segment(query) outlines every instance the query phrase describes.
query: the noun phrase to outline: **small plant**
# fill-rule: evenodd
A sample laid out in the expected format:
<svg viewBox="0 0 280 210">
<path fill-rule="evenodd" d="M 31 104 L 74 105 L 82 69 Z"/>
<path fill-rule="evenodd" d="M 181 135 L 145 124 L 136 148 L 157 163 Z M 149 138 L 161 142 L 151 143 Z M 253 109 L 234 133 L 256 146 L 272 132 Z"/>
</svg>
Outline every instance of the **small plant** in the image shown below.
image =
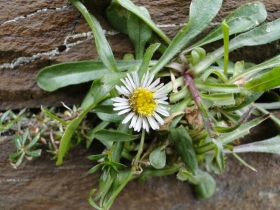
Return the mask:
<svg viewBox="0 0 280 210">
<path fill-rule="evenodd" d="M 265 92 L 280 86 L 280 55 L 257 65 L 243 61 L 233 62 L 229 61 L 229 52 L 241 47 L 265 44 L 279 39 L 280 19 L 262 25 L 267 15 L 264 5 L 259 2 L 245 4 L 227 16 L 224 21 L 203 38 L 190 46 L 190 42 L 210 24 L 222 5 L 222 0 L 194 0 L 191 5 L 188 22 L 171 41 L 151 19 L 147 9 L 137 6 L 128 0 L 113 0 L 107 9 L 106 14 L 111 24 L 118 30 L 128 35 L 135 47 L 135 56 L 127 54 L 123 60 L 115 60 L 111 49 L 97 20 L 79 0 L 69 0 L 82 14 L 91 28 L 95 39 L 96 48 L 101 61 L 83 61 L 58 64 L 44 68 L 37 76 L 38 85 L 44 90 L 53 91 L 64 86 L 93 81 L 92 85 L 80 107 L 78 112 L 68 111 L 72 115 L 66 121 L 45 110 L 45 114 L 57 123 L 55 128 L 61 128 L 57 139 L 52 142 L 59 142 L 59 146 L 51 142 L 50 148 L 57 159 L 56 165 L 61 165 L 70 147 L 79 142 L 85 141 L 87 149 L 95 139 L 104 144 L 104 153 L 91 155 L 88 159 L 100 162 L 89 170 L 89 174 L 102 169 L 99 189 L 93 189 L 90 193 L 89 202 L 95 209 L 109 209 L 117 196 L 129 181 L 138 178 L 142 180 L 152 176 L 164 176 L 176 173 L 179 180 L 192 183 L 197 199 L 210 198 L 215 191 L 215 181 L 210 173 L 222 173 L 226 166 L 225 154 L 231 154 L 247 167 L 255 169 L 237 155 L 238 152 L 266 152 L 279 154 L 280 136 L 258 142 L 235 146 L 234 142 L 249 133 L 249 129 L 270 118 L 280 127 L 280 121 L 267 111 L 269 104 L 259 104 L 254 102 Z M 39 156 L 39 150 L 28 151 L 38 140 L 37 136 L 27 143 L 27 130 L 22 137 L 16 135 L 14 142 L 18 152 L 12 155 L 13 159 L 19 157 L 18 162 L 25 156 Z M 224 45 L 212 52 L 206 52 L 203 46 L 223 38 Z M 88 125 L 84 119 L 90 113 L 94 116 Z M 156 50 L 162 54 L 158 60 L 152 59 Z M 272 108 L 279 108 L 279 102 L 274 102 Z M 123 159 L 129 160 L 132 164 L 124 165 Z M 255 117 L 248 122 L 248 118 L 253 113 Z"/>
</svg>

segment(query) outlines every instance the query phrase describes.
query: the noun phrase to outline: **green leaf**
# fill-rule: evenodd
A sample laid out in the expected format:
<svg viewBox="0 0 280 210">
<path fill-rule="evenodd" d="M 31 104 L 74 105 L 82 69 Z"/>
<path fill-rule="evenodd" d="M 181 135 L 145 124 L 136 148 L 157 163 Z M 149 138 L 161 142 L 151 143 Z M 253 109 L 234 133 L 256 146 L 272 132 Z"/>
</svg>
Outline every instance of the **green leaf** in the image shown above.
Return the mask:
<svg viewBox="0 0 280 210">
<path fill-rule="evenodd" d="M 96 48 L 99 56 L 101 60 L 104 64 L 109 70 L 111 72 L 118 72 L 118 69 L 111 49 L 109 44 L 99 23 L 95 18 L 95 17 L 90 14 L 86 8 L 80 1 L 76 0 L 69 0 L 82 14 L 91 28 L 95 39 Z"/>
<path fill-rule="evenodd" d="M 96 165 L 89 170 L 87 174 L 91 174 L 95 172 L 99 169 L 103 167 L 105 163 L 103 162 L 101 163 L 100 163 Z"/>
<path fill-rule="evenodd" d="M 223 150 L 223 146 L 221 142 L 219 140 L 211 139 L 215 146 L 215 157 L 218 167 L 221 173 L 224 170 L 225 166 L 225 158 Z"/>
<path fill-rule="evenodd" d="M 62 164 L 64 155 L 65 155 L 69 148 L 69 144 L 73 134 L 77 128 L 88 112 L 96 106 L 99 102 L 103 100 L 106 96 L 103 96 L 103 98 L 101 98 L 94 103 L 89 106 L 76 118 L 70 122 L 66 128 L 64 133 L 61 139 L 60 145 L 59 147 L 58 156 L 57 160 L 56 165 L 60 165 Z"/>
<path fill-rule="evenodd" d="M 101 141 L 131 141 L 140 138 L 140 135 L 133 135 L 124 133 L 117 131 L 111 130 L 101 129 L 95 132 L 95 138 Z"/>
<path fill-rule="evenodd" d="M 179 31 L 155 66 L 152 68 L 151 73 L 154 74 L 158 73 L 169 61 L 195 37 L 206 28 L 218 12 L 222 4 L 222 0 L 197 0 L 192 2 L 190 9 L 189 20 L 188 24 Z"/>
<path fill-rule="evenodd" d="M 120 122 L 123 118 L 123 116 L 119 115 L 117 115 L 117 112 L 113 110 L 113 106 L 112 105 L 113 103 L 110 97 L 109 99 L 102 101 L 100 104 L 104 106 L 105 105 L 110 106 L 111 110 L 111 113 L 105 113 L 105 112 L 101 110 L 101 112 L 98 112 L 96 113 L 99 118 L 103 121 L 112 122 Z M 96 107 L 99 107 L 97 106 L 93 109 L 96 110 Z"/>
<path fill-rule="evenodd" d="M 242 102 L 242 103 L 237 106 L 229 107 L 225 108 L 224 111 L 233 111 L 241 109 L 247 106 L 248 105 L 249 105 L 258 99 L 262 94 L 262 92 L 258 92 L 258 93 L 251 94 L 246 97 Z"/>
<path fill-rule="evenodd" d="M 22 145 L 21 141 L 21 137 L 17 134 L 13 136 L 13 143 L 15 147 L 19 150 L 21 149 L 23 145 Z"/>
<path fill-rule="evenodd" d="M 222 106 L 227 105 L 234 105 L 235 103 L 234 97 L 233 93 L 224 93 L 208 94 L 209 95 L 203 94 L 201 92 L 200 96 L 205 99 L 211 100 L 212 101 L 214 105 Z"/>
<path fill-rule="evenodd" d="M 39 87 L 47 91 L 53 91 L 65 86 L 77 84 L 92 81 L 99 78 L 103 75 L 109 73 L 108 68 L 100 61 L 90 60 L 92 61 L 86 61 L 70 62 L 52 65 L 44 68 L 37 74 L 36 79 L 37 83 Z M 139 66 L 141 62 L 140 60 L 132 60 L 130 61 L 124 60 L 117 61 L 117 65 L 120 71 L 126 70 L 134 66 Z"/>
<path fill-rule="evenodd" d="M 201 91 L 217 92 L 224 93 L 238 93 L 240 92 L 240 88 L 235 84 L 229 84 L 215 83 L 211 83 L 202 81 L 195 79 L 194 82 L 195 82 L 195 86 Z"/>
<path fill-rule="evenodd" d="M 161 169 L 165 167 L 166 163 L 166 155 L 165 150 L 161 148 L 161 146 L 157 148 L 150 153 L 149 157 L 149 161 L 152 166 L 157 169 Z"/>
<path fill-rule="evenodd" d="M 153 44 L 149 46 L 144 55 L 144 57 L 141 64 L 139 69 L 138 71 L 138 75 L 140 79 L 143 77 L 143 76 L 147 71 L 149 67 L 150 61 L 155 51 L 159 48 L 160 44 L 158 43 L 154 44 Z"/>
<path fill-rule="evenodd" d="M 30 149 L 31 148 L 36 144 L 39 139 L 41 135 L 42 134 L 38 133 L 26 147 L 26 149 Z"/>
<path fill-rule="evenodd" d="M 228 71 L 228 61 L 229 53 L 228 49 L 229 37 L 229 27 L 227 23 L 226 24 L 226 20 L 225 19 L 222 23 L 223 36 L 224 46 L 224 74 L 227 75 Z"/>
<path fill-rule="evenodd" d="M 99 154 L 97 155 L 91 155 L 87 157 L 89 160 L 93 160 L 93 161 L 101 159 L 107 156 L 107 154 Z"/>
<path fill-rule="evenodd" d="M 88 200 L 89 204 L 94 208 L 98 210 L 102 210 L 102 208 L 97 205 L 93 200 L 92 197 L 94 194 L 96 190 L 97 189 L 92 189 L 90 192 L 90 194 Z"/>
<path fill-rule="evenodd" d="M 18 152 L 11 153 L 10 152 L 9 157 L 11 160 L 15 160 L 18 156 L 22 154 L 22 151 L 18 151 Z"/>
<path fill-rule="evenodd" d="M 267 16 L 267 13 L 264 4 L 260 2 L 252 2 L 254 3 L 250 3 L 244 4 L 238 8 L 230 14 L 224 19 L 229 27 L 229 35 L 236 34 L 250 29 L 257 26 L 265 20 Z M 184 51 L 184 53 L 186 53 L 199 46 L 203 46 L 204 45 L 218 40 L 222 38 L 223 37 L 222 28 L 220 24 L 205 37 Z"/>
<path fill-rule="evenodd" d="M 114 2 L 111 2 L 109 6 L 106 10 L 106 15 L 109 21 L 110 25 L 112 25 L 114 28 L 122 33 L 127 34 L 127 20 L 129 13 L 127 10 L 118 4 Z"/>
<path fill-rule="evenodd" d="M 253 127 L 254 127 L 265 120 L 269 117 L 269 114 L 266 114 L 266 115 L 259 117 L 241 125 L 240 127 L 232 132 L 224 134 L 223 134 L 218 138 L 223 145 L 229 144 L 230 143 L 250 133 L 250 129 Z M 199 146 L 194 148 L 196 154 L 202 154 L 209 151 L 214 149 L 215 147 L 215 146 L 212 142 L 204 145 Z"/>
<path fill-rule="evenodd" d="M 273 21 L 241 34 L 232 39 L 229 43 L 229 51 L 232 51 L 241 47 L 248 46 L 253 46 L 266 44 L 276 40 L 280 38 L 279 28 L 280 26 L 280 19 L 276 19 L 278 20 Z M 208 55 L 208 56 L 191 69 L 189 72 L 195 74 L 195 75 L 200 74 L 206 69 L 213 63 L 224 55 L 224 49 L 225 48 L 221 47 Z"/>
<path fill-rule="evenodd" d="M 280 67 L 276 67 L 270 71 L 260 76 L 253 79 L 246 83 L 244 87 L 247 91 L 254 92 L 261 92 L 278 87 L 279 85 L 280 87 Z"/>
<path fill-rule="evenodd" d="M 236 153 L 249 152 L 259 152 L 276 154 L 280 154 L 280 135 L 278 135 L 276 136 L 266 140 L 255 142 L 247 144 L 239 145 L 240 146 L 235 146 L 232 152 Z"/>
<path fill-rule="evenodd" d="M 198 169 L 198 165 L 195 152 L 193 148 L 192 140 L 185 128 L 181 125 L 180 127 L 176 128 L 172 128 L 170 131 L 170 137 L 177 151 L 181 157 L 186 166 L 186 167 L 189 171 L 195 175 L 196 175 Z"/>
<path fill-rule="evenodd" d="M 40 148 L 39 150 L 31 151 L 26 151 L 26 154 L 32 157 L 39 157 L 41 154 L 42 150 Z"/>
<path fill-rule="evenodd" d="M 8 110 L 4 113 L 3 113 L 1 117 L 0 123 L 1 125 L 9 114 L 10 114 L 11 110 Z"/>
<path fill-rule="evenodd" d="M 14 164 L 11 165 L 16 169 L 17 169 L 22 162 L 25 155 L 24 151 L 23 154 L 22 152 L 16 163 Z"/>
<path fill-rule="evenodd" d="M 277 56 L 262 63 L 257 65 L 255 65 L 252 67 L 231 78 L 227 83 L 232 83 L 240 79 L 244 78 L 248 80 L 253 76 L 254 76 L 260 72 L 261 71 L 267 69 L 276 68 L 274 67 L 280 66 L 280 55 Z"/>
<path fill-rule="evenodd" d="M 113 2 L 115 2 L 121 5 L 128 10 L 136 15 L 140 18 L 148 25 L 164 40 L 169 44 L 170 43 L 170 39 L 165 35 L 163 31 L 159 28 L 157 26 L 151 19 L 151 18 L 144 13 L 143 12 L 141 9 L 132 2 L 129 0 L 113 0 Z"/>
<path fill-rule="evenodd" d="M 203 176 L 205 180 L 196 185 L 193 185 L 194 190 L 196 198 L 200 200 L 205 199 L 210 197 L 214 194 L 216 187 L 216 183 L 214 179 L 209 173 L 199 170 L 199 173 L 203 175 L 200 176 Z"/>
<path fill-rule="evenodd" d="M 133 43 L 135 48 L 136 59 L 139 60 L 143 58 L 144 50 L 146 44 L 149 40 L 151 38 L 152 32 L 151 28 L 141 19 L 136 15 L 132 13 L 130 13 L 128 17 L 127 23 L 127 27 L 128 33 L 130 39 Z M 138 8 L 143 11 L 141 12 L 143 13 L 150 17 L 149 14 L 149 13 L 145 8 L 141 7 Z"/>
</svg>

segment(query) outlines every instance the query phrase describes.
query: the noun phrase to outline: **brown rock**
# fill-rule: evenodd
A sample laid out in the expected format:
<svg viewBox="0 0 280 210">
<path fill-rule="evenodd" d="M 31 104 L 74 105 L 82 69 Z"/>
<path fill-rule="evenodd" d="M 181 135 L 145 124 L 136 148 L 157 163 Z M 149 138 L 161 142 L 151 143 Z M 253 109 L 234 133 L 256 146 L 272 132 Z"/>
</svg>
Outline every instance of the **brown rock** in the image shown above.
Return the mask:
<svg viewBox="0 0 280 210">
<path fill-rule="evenodd" d="M 55 1 L 44 0 L 40 1 L 22 1 L 15 2 L 11 1 L 0 3 L 0 38 L 1 42 L 0 51 L 0 68 L 1 72 L 0 85 L 0 110 L 22 108 L 27 107 L 52 106 L 60 106 L 60 100 L 69 105 L 73 104 L 80 103 L 90 84 L 70 88 L 66 88 L 52 93 L 47 93 L 39 88 L 35 81 L 35 77 L 39 70 L 50 65 L 63 62 L 94 59 L 98 59 L 94 44 L 94 40 L 86 35 L 90 30 L 86 23 L 77 10 L 65 0 Z M 146 0 L 134 0 L 135 4 L 145 6 L 149 11 L 153 19 L 169 37 L 174 37 L 177 31 L 181 28 L 180 23 L 187 23 L 190 0 L 186 1 L 182 0 L 177 1 L 169 0 L 148 1 Z M 87 6 L 92 13 L 97 17 L 103 27 L 107 32 L 106 36 L 112 47 L 116 59 L 121 59 L 124 54 L 133 52 L 133 47 L 127 36 L 120 34 L 108 33 L 113 30 L 107 21 L 104 15 L 104 11 L 110 1 L 88 1 Z M 271 57 L 279 53 L 279 42 L 275 42 L 266 46 L 242 49 L 238 50 L 235 54 L 231 54 L 232 60 L 244 59 L 258 63 Z M 225 0 L 221 11 L 213 21 L 218 23 L 224 17 L 243 3 L 250 2 L 250 0 L 243 0 L 239 1 L 229 0 Z M 268 20 L 271 21 L 280 17 L 280 4 L 278 0 L 262 0 L 268 11 Z M 217 47 L 214 45 L 208 49 L 212 50 Z"/>
</svg>

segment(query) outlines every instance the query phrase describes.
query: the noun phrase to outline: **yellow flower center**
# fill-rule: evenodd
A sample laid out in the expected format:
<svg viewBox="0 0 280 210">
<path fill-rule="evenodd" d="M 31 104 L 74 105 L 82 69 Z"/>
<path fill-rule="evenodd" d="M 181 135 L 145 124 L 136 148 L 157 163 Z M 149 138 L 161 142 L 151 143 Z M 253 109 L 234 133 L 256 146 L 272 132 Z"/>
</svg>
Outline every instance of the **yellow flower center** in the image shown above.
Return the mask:
<svg viewBox="0 0 280 210">
<path fill-rule="evenodd" d="M 132 109 L 136 114 L 144 116 L 150 116 L 154 115 L 153 113 L 156 108 L 156 103 L 153 97 L 154 96 L 153 92 L 141 87 L 136 89 L 135 89 L 133 93 L 130 95 L 129 99 L 129 103 Z"/>
</svg>

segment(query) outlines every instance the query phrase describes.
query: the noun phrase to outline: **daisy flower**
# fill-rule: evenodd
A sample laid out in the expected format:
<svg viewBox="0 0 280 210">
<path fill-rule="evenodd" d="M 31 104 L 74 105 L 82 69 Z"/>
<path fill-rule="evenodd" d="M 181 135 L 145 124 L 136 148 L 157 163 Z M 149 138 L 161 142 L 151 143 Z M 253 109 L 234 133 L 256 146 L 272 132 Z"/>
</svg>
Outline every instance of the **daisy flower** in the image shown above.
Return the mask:
<svg viewBox="0 0 280 210">
<path fill-rule="evenodd" d="M 139 78 L 137 72 L 132 72 L 132 74 L 127 74 L 126 78 L 121 80 L 124 86 L 116 86 L 116 88 L 122 97 L 112 98 L 114 109 L 112 110 L 119 111 L 118 115 L 126 114 L 127 115 L 122 122 L 122 124 L 126 124 L 131 120 L 129 128 L 134 128 L 134 130 L 139 132 L 142 128 L 149 132 L 149 126 L 154 130 L 159 129 L 159 124 L 163 125 L 164 121 L 160 115 L 169 116 L 169 112 L 168 112 L 166 107 L 162 106 L 162 104 L 169 104 L 164 100 L 168 99 L 166 91 L 159 89 L 164 85 L 163 83 L 159 84 L 161 79 L 157 78 L 153 83 L 154 75 L 150 75 L 148 72 L 144 75 L 140 83 Z"/>
</svg>

